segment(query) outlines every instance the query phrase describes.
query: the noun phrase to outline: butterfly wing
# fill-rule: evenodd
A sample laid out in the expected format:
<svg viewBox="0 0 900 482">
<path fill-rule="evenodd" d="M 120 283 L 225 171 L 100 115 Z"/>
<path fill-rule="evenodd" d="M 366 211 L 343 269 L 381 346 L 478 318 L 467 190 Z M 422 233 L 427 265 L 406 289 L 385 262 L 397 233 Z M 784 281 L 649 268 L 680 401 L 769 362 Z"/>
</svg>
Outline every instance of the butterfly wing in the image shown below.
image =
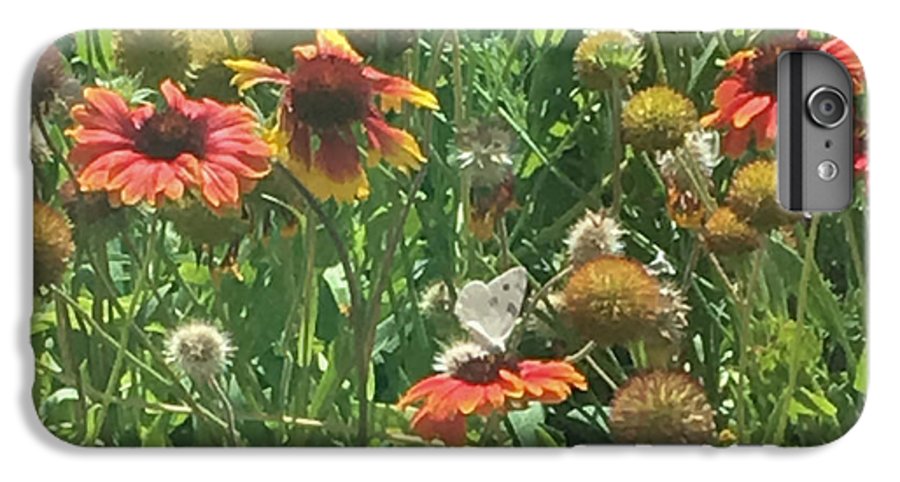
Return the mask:
<svg viewBox="0 0 900 482">
<path fill-rule="evenodd" d="M 505 272 L 487 284 L 480 281 L 474 281 L 466 284 L 460 292 L 455 308 L 455 313 L 464 327 L 472 336 L 474 340 L 486 348 L 505 351 L 507 340 L 511 334 L 522 307 L 527 286 L 527 273 L 524 268 L 518 267 Z"/>
</svg>

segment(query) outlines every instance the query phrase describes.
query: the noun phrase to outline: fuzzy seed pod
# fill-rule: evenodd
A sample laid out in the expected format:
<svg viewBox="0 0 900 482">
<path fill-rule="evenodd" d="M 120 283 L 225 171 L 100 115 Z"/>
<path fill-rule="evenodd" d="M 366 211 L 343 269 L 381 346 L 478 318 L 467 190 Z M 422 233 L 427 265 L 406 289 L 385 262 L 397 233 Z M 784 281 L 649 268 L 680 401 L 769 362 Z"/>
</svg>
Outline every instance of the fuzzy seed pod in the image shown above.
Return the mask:
<svg viewBox="0 0 900 482">
<path fill-rule="evenodd" d="M 643 65 L 644 53 L 640 40 L 633 32 L 622 30 L 608 30 L 588 34 L 579 44 L 575 52 L 573 62 L 580 81 L 586 88 L 601 91 L 610 89 L 613 85 L 626 86 L 635 82 L 640 74 Z"/>
<path fill-rule="evenodd" d="M 570 257 L 574 266 L 580 266 L 601 255 L 608 254 L 620 254 L 624 247 L 621 238 L 623 231 L 616 220 L 602 212 L 587 211 L 585 215 L 572 226 L 566 242 L 569 248 Z"/>
<path fill-rule="evenodd" d="M 69 179 L 59 187 L 59 197 L 63 204 L 64 209 L 74 225 L 74 236 L 77 246 L 89 246 L 91 240 L 101 243 L 105 243 L 126 229 L 125 209 L 112 206 L 106 193 L 90 192 L 79 193 L 75 182 Z"/>
<path fill-rule="evenodd" d="M 190 62 L 192 70 L 191 76 L 193 80 L 190 89 L 191 96 L 200 98 L 205 97 L 216 99 L 221 102 L 230 103 L 238 102 L 239 97 L 237 89 L 230 84 L 234 72 L 222 63 L 226 59 L 246 56 L 250 49 L 251 32 L 243 30 L 192 30 L 187 32 L 190 46 Z"/>
<path fill-rule="evenodd" d="M 170 335 L 166 343 L 165 351 L 169 362 L 176 365 L 195 381 L 207 381 L 223 372 L 234 349 L 227 335 L 211 324 L 199 321 L 194 321 L 177 327 Z"/>
<path fill-rule="evenodd" d="M 315 43 L 315 31 L 309 30 L 254 30 L 251 34 L 251 56 L 264 60 L 269 64 L 278 66 L 284 69 L 292 68 L 294 61 L 292 50 L 294 46 Z"/>
<path fill-rule="evenodd" d="M 654 371 L 630 377 L 616 392 L 611 405 L 610 427 L 614 438 L 618 443 L 637 444 L 712 444 L 715 434 L 714 413 L 700 384 L 688 374 L 679 372 Z"/>
<path fill-rule="evenodd" d="M 653 86 L 637 93 L 628 102 L 622 112 L 623 139 L 637 150 L 647 152 L 666 151 L 682 145 L 686 134 L 695 130 L 698 126 L 698 113 L 691 100 L 667 86 Z"/>
<path fill-rule="evenodd" d="M 35 201 L 33 205 L 33 233 L 34 255 L 33 263 L 34 287 L 36 293 L 38 289 L 61 281 L 75 248 L 72 237 L 72 229 L 69 219 L 60 211 L 46 204 Z"/>
</svg>

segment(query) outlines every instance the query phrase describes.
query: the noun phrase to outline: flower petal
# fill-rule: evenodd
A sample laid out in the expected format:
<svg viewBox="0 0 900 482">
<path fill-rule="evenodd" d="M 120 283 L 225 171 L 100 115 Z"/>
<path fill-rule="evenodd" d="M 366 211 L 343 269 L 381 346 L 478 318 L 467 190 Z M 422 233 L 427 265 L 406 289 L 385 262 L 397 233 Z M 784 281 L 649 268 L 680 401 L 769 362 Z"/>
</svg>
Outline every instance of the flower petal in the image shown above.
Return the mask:
<svg viewBox="0 0 900 482">
<path fill-rule="evenodd" d="M 238 88 L 239 93 L 260 83 L 269 82 L 284 85 L 289 84 L 289 77 L 276 67 L 267 64 L 263 62 L 246 59 L 239 59 L 235 60 L 225 60 L 224 64 L 229 68 L 236 72 L 230 83 Z"/>
<path fill-rule="evenodd" d="M 439 104 L 436 97 L 432 93 L 420 88 L 408 80 L 403 78 L 389 75 L 371 67 L 367 67 L 363 69 L 363 75 L 371 80 L 374 85 L 374 90 L 384 95 L 403 99 L 415 105 L 435 110 L 439 108 Z"/>
<path fill-rule="evenodd" d="M 732 123 L 735 128 L 739 129 L 743 129 L 771 104 L 773 99 L 769 96 L 755 96 L 738 109 L 734 114 Z"/>
<path fill-rule="evenodd" d="M 363 59 L 352 47 L 346 37 L 337 30 L 322 29 L 317 31 L 316 39 L 319 55 L 327 55 L 345 59 L 355 63 L 360 63 Z"/>
<path fill-rule="evenodd" d="M 416 170 L 427 160 L 422 154 L 417 142 L 410 134 L 402 130 L 391 127 L 387 123 L 375 116 L 370 116 L 365 122 L 369 144 L 368 164 L 371 166 L 376 164 L 383 158 L 391 164 L 399 168 Z"/>
</svg>

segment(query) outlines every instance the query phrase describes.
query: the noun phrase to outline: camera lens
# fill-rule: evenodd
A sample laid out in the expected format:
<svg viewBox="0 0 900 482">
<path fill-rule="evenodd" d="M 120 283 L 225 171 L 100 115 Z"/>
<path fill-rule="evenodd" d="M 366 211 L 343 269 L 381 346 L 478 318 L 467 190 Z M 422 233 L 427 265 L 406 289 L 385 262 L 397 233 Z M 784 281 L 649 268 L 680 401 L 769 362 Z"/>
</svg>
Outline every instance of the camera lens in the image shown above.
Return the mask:
<svg viewBox="0 0 900 482">
<path fill-rule="evenodd" d="M 816 89 L 808 96 L 808 108 L 809 114 L 813 121 L 819 125 L 826 128 L 833 128 L 840 124 L 846 116 L 847 112 L 847 104 L 843 95 L 835 89 L 823 86 Z"/>
</svg>

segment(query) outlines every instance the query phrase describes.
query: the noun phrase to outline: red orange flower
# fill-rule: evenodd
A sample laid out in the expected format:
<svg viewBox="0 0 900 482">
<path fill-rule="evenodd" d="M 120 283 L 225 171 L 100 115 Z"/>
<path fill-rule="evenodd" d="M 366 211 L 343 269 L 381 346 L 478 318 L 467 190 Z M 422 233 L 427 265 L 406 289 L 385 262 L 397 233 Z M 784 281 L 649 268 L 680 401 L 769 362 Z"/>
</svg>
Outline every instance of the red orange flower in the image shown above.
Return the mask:
<svg viewBox="0 0 900 482">
<path fill-rule="evenodd" d="M 411 428 L 424 439 L 440 439 L 450 445 L 464 445 L 466 441 L 466 416 L 474 414 L 485 416 L 494 413 L 523 408 L 531 401 L 550 404 L 564 402 L 571 394 L 573 386 L 584 391 L 587 387 L 586 379 L 571 364 L 561 361 L 514 360 L 506 355 L 489 353 L 475 344 L 467 343 L 449 348 L 439 361 L 439 368 L 445 371 L 423 379 L 408 390 L 397 404 L 401 408 L 421 402 L 421 406 L 411 421 Z"/>
<path fill-rule="evenodd" d="M 373 101 L 378 94 L 383 105 L 395 106 L 402 99 L 415 105 L 432 109 L 439 108 L 435 96 L 402 78 L 388 75 L 364 64 L 361 56 L 355 52 L 343 35 L 333 30 L 319 30 L 314 45 L 298 45 L 293 50 L 295 65 L 292 71 L 286 73 L 263 62 L 243 59 L 225 61 L 237 73 L 231 81 L 241 92 L 259 83 L 269 82 L 285 86 L 281 100 L 278 131 L 273 140 L 285 164 L 311 192 L 321 199 L 334 198 L 343 202 L 366 197 L 369 191 L 367 176 L 359 159 L 354 127 L 362 126 L 366 134 L 369 166 L 375 165 L 382 159 L 402 169 L 417 169 L 425 160 L 416 141 L 408 132 L 390 126 Z"/>
<path fill-rule="evenodd" d="M 269 147 L 256 133 L 258 126 L 250 110 L 238 105 L 224 105 L 207 98 L 196 100 L 186 98 L 182 89 L 169 79 L 159 87 L 167 105 L 159 111 L 150 103 L 131 108 L 118 93 L 102 88 L 87 88 L 84 93 L 85 103 L 74 106 L 71 114 L 77 125 L 68 132 L 76 143 L 69 155 L 68 161 L 77 169 L 79 185 L 83 191 L 107 191 L 113 204 L 134 205 L 142 200 L 157 206 L 166 198 L 174 200 L 182 197 L 186 188 L 198 188 L 205 202 L 214 209 L 240 205 L 241 194 L 251 191 L 256 182 L 269 172 Z"/>
<path fill-rule="evenodd" d="M 718 109 L 700 119 L 703 126 L 727 130 L 722 143 L 723 154 L 735 159 L 741 157 L 753 140 L 758 151 L 768 150 L 773 147 L 777 132 L 777 105 L 776 100 L 777 74 L 777 59 L 782 50 L 817 49 L 830 53 L 844 63 L 851 75 L 857 94 L 863 90 L 862 68 L 859 60 L 844 42 L 834 39 L 817 46 L 802 33 L 790 39 L 780 39 L 755 48 L 740 51 L 732 55 L 725 63 L 726 77 L 714 91 L 713 105 Z"/>
</svg>

